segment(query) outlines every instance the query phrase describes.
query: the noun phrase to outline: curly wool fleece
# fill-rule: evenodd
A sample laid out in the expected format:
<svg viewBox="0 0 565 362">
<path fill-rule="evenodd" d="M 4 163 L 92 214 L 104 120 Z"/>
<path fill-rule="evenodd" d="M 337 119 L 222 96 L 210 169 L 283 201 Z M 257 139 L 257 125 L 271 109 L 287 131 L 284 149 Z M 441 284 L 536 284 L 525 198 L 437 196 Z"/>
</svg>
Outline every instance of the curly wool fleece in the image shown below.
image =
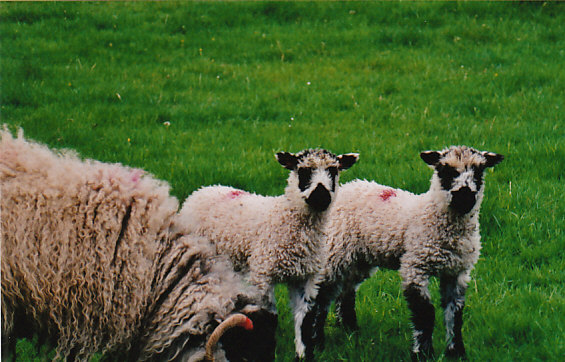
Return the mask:
<svg viewBox="0 0 565 362">
<path fill-rule="evenodd" d="M 14 342 L 23 322 L 30 324 L 30 328 L 54 339 L 59 357 L 86 360 L 96 351 L 119 353 L 140 360 L 152 358 L 167 359 L 176 356 L 203 357 L 205 340 L 216 325 L 230 314 L 256 299 L 257 290 L 245 285 L 232 270 L 226 258 L 217 256 L 214 249 L 206 239 L 188 235 L 181 230 L 174 234 L 169 230 L 178 209 L 178 201 L 169 195 L 168 185 L 151 177 L 140 170 L 88 160 L 83 162 L 70 152 L 56 153 L 41 145 L 24 140 L 22 131 L 16 139 L 5 129 L 1 134 L 0 163 L 2 258 L 1 262 L 2 318 L 2 340 L 8 344 Z M 218 350 L 217 358 L 225 358 L 223 350 Z"/>
</svg>

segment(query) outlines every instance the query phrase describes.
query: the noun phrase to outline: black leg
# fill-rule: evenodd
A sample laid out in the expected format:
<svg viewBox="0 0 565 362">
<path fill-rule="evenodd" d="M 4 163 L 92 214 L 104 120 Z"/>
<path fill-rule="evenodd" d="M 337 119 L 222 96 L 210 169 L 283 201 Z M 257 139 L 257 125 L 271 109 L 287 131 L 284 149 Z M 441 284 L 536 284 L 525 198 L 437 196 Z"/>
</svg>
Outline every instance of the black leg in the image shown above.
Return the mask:
<svg viewBox="0 0 565 362">
<path fill-rule="evenodd" d="M 313 345 L 317 347 L 321 350 L 323 350 L 325 342 L 325 338 L 324 329 L 329 307 L 329 303 L 326 305 L 317 305 L 316 310 L 314 324 L 313 336 L 312 341 L 313 339 Z"/>
<path fill-rule="evenodd" d="M 356 293 L 355 289 L 347 289 L 342 292 L 336 301 L 336 312 L 339 322 L 348 329 L 353 331 L 358 330 L 358 326 L 355 309 L 355 305 Z"/>
<path fill-rule="evenodd" d="M 305 355 L 304 359 L 307 361 L 314 361 L 314 349 L 316 348 L 323 349 L 325 340 L 324 329 L 325 324 L 329 307 L 332 300 L 331 287 L 325 284 L 321 284 L 318 290 L 318 293 L 309 310 L 302 321 L 301 332 L 302 339 L 305 347 Z"/>
<path fill-rule="evenodd" d="M 303 321 L 302 337 L 305 341 L 306 349 L 306 356 L 313 355 L 314 347 L 323 350 L 325 341 L 324 329 L 330 302 L 332 301 L 325 302 L 324 298 L 316 300 L 310 311 L 306 315 Z"/>
<path fill-rule="evenodd" d="M 304 283 L 298 283 L 288 286 L 291 306 L 293 311 L 295 332 L 295 348 L 297 360 L 313 360 L 313 350 L 314 320 L 315 315 L 311 313 L 313 307 L 318 293 L 318 279 L 315 277 L 305 281 Z"/>
<path fill-rule="evenodd" d="M 444 309 L 444 320 L 446 331 L 447 346 L 445 353 L 447 357 L 460 358 L 464 358 L 466 354 L 462 336 L 463 311 L 465 301 L 466 281 L 465 274 L 460 278 L 457 276 L 442 275 L 440 279 L 440 289 L 442 305 Z"/>
<path fill-rule="evenodd" d="M 317 336 L 315 334 L 315 321 L 318 308 L 314 304 L 308 312 L 307 312 L 302 321 L 301 330 L 301 334 L 302 340 L 304 344 L 305 349 L 305 353 L 304 360 L 309 361 L 314 361 L 314 341 Z"/>
<path fill-rule="evenodd" d="M 433 349 L 432 339 L 435 317 L 435 310 L 433 305 L 430 300 L 429 293 L 426 288 L 412 284 L 409 284 L 404 291 L 404 295 L 412 314 L 411 318 L 413 326 L 413 335 L 414 337 L 412 353 L 412 360 L 420 361 L 433 357 L 434 352 Z"/>
</svg>

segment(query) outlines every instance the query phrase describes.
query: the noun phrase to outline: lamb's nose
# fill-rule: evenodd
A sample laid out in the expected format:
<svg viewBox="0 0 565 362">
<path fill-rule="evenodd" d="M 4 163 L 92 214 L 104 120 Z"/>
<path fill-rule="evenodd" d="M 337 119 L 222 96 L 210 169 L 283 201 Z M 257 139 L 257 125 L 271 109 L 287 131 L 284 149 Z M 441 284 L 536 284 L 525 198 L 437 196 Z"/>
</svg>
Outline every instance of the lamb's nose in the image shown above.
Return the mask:
<svg viewBox="0 0 565 362">
<path fill-rule="evenodd" d="M 477 192 L 473 191 L 468 187 L 465 186 L 456 191 L 451 192 L 452 196 L 451 207 L 461 214 L 464 215 L 472 210 L 476 202 L 476 196 Z"/>
<path fill-rule="evenodd" d="M 313 209 L 317 211 L 325 211 L 329 206 L 331 202 L 331 196 L 329 191 L 320 183 L 319 183 L 314 190 L 306 200 L 307 204 Z"/>
</svg>

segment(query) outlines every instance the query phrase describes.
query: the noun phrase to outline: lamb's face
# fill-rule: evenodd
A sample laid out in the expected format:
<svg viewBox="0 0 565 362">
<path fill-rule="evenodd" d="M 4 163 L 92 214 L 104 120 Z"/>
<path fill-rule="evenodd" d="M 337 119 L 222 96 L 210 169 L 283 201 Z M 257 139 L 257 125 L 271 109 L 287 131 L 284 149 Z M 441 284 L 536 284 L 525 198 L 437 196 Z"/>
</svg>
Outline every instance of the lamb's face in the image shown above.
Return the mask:
<svg viewBox="0 0 565 362">
<path fill-rule="evenodd" d="M 453 146 L 442 151 L 425 151 L 420 154 L 421 158 L 435 170 L 433 182 L 439 183 L 439 189 L 446 193 L 450 208 L 462 215 L 467 214 L 478 205 L 484 188 L 483 183 L 483 174 L 485 169 L 494 166 L 503 160 L 504 156 L 490 152 L 483 152 L 464 146 Z"/>
<path fill-rule="evenodd" d="M 280 164 L 292 171 L 289 180 L 289 186 L 297 188 L 297 192 L 304 201 L 313 211 L 322 212 L 326 210 L 334 199 L 339 183 L 339 175 L 340 171 L 347 169 L 353 165 L 358 159 L 358 154 L 351 153 L 337 156 L 327 150 L 315 149 L 306 149 L 297 154 L 283 152 L 277 153 L 276 156 Z"/>
</svg>

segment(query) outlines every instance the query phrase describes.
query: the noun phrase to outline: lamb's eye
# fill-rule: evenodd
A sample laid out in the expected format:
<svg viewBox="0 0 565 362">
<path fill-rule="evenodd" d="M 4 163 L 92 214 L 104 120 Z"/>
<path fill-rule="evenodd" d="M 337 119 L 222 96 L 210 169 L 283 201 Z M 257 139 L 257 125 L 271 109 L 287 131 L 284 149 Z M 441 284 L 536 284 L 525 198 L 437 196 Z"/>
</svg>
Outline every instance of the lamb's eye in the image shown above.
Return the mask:
<svg viewBox="0 0 565 362">
<path fill-rule="evenodd" d="M 441 179 L 442 178 L 452 178 L 452 179 L 457 177 L 461 174 L 454 167 L 447 165 L 440 165 L 438 168 L 438 173 Z"/>
<path fill-rule="evenodd" d="M 302 168 L 298 168 L 299 186 L 299 187 L 301 191 L 305 191 L 308 187 L 310 183 L 312 174 L 312 169 L 308 167 L 300 167 Z"/>
<path fill-rule="evenodd" d="M 338 173 L 338 168 L 336 167 L 328 167 L 327 170 L 329 172 L 331 179 L 331 186 L 332 192 L 334 192 L 336 187 L 336 181 Z"/>
<path fill-rule="evenodd" d="M 474 175 L 474 179 L 477 189 L 480 189 L 482 185 L 483 180 L 482 182 L 484 167 L 482 166 L 477 166 L 473 165 L 472 168 Z"/>
<path fill-rule="evenodd" d="M 447 177 L 455 178 L 459 176 L 460 174 L 460 172 L 456 170 L 456 169 L 449 166 L 448 165 L 445 169 Z"/>
<path fill-rule="evenodd" d="M 453 184 L 453 180 L 461 174 L 453 167 L 448 165 L 446 165 L 440 164 L 437 169 L 439 178 L 440 178 L 442 186 L 445 190 L 449 190 Z"/>
</svg>

